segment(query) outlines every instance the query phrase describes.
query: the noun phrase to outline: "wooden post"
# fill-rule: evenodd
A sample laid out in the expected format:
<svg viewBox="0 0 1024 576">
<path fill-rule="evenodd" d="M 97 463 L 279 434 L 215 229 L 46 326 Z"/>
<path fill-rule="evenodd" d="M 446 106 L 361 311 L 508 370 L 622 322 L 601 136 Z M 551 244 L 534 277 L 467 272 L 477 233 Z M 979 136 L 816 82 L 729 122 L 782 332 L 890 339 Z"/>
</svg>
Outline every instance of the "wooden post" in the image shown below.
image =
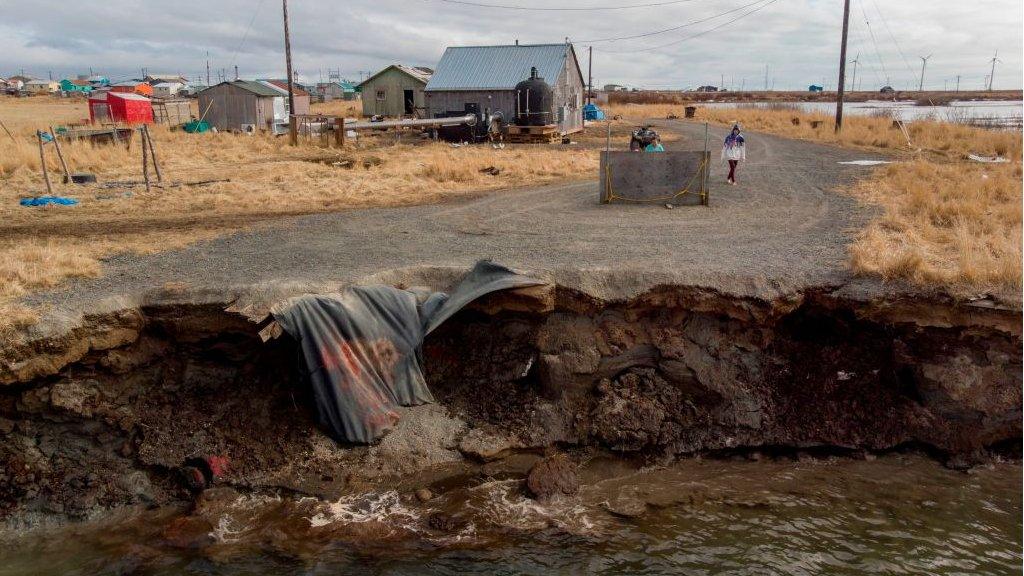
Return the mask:
<svg viewBox="0 0 1024 576">
<path fill-rule="evenodd" d="M 148 167 L 148 146 L 144 134 L 141 140 L 143 176 L 147 193 L 151 192 L 151 186 Z"/>
<path fill-rule="evenodd" d="M 289 141 L 291 146 L 296 146 L 298 143 L 298 121 L 297 117 L 293 115 L 289 115 Z"/>
<path fill-rule="evenodd" d="M 4 128 L 3 129 L 8 136 L 12 141 L 16 141 L 15 137 L 13 135 L 9 130 L 5 124 L 0 119 L 0 128 Z"/>
<path fill-rule="evenodd" d="M 42 171 L 48 194 L 52 195 L 52 186 L 48 174 L 44 151 L 44 145 L 42 137 L 42 132 L 37 130 L 37 138 L 41 163 Z"/>
<path fill-rule="evenodd" d="M 61 147 L 54 130 L 52 126 L 48 127 L 54 144 L 64 173 L 64 183 L 71 183 L 71 175 L 67 164 L 63 155 Z"/>
<path fill-rule="evenodd" d="M 152 160 L 153 166 L 157 177 L 157 181 L 162 183 L 162 174 L 155 153 L 155 148 L 147 125 L 143 125 L 142 130 L 145 139 L 149 149 L 149 154 Z"/>
<path fill-rule="evenodd" d="M 344 117 L 335 118 L 335 140 L 336 144 L 339 148 L 343 148 L 345 143 L 345 136 Z"/>
</svg>

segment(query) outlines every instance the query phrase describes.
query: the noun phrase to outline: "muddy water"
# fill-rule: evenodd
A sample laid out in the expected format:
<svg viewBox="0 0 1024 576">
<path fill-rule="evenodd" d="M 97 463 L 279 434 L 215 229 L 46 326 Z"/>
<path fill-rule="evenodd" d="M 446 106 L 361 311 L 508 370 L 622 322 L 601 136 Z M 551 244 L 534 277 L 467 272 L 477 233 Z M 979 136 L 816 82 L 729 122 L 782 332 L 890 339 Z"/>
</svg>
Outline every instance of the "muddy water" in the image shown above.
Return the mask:
<svg viewBox="0 0 1024 576">
<path fill-rule="evenodd" d="M 1019 574 L 1022 558 L 1022 466 L 1005 463 L 967 473 L 949 471 L 923 456 L 900 454 L 869 460 L 831 459 L 688 460 L 666 468 L 637 469 L 613 460 L 593 460 L 581 470 L 582 490 L 578 497 L 541 505 L 522 496 L 518 474 L 498 468 L 433 484 L 436 496 L 423 504 L 405 491 L 369 490 L 327 502 L 312 498 L 240 495 L 223 489 L 208 493 L 194 511 L 160 510 L 129 514 L 107 521 L 48 531 L 37 530 L 2 542 L 0 574 L 457 574 L 769 574 Z"/>
</svg>

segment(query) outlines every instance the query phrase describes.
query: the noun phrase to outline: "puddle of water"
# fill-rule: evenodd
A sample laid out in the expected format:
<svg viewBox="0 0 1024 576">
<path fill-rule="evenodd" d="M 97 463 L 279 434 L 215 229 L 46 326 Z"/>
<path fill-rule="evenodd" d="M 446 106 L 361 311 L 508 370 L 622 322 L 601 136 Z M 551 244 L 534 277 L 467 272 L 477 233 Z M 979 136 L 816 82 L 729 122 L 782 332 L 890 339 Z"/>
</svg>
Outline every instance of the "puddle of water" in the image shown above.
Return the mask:
<svg viewBox="0 0 1024 576">
<path fill-rule="evenodd" d="M 873 460 L 759 461 L 690 460 L 662 469 L 631 469 L 597 460 L 580 472 L 585 483 L 579 496 L 542 504 L 524 497 L 517 479 L 466 478 L 462 484 L 434 485 L 440 495 L 425 503 L 394 491 L 349 495 L 332 502 L 312 498 L 238 497 L 203 505 L 190 516 L 174 510 L 159 510 L 51 531 L 37 531 L 0 543 L 0 574 L 337 574 L 352 571 L 379 574 L 514 574 L 528 573 L 647 574 L 904 574 L 943 573 L 996 574 L 1019 573 L 1022 557 L 1022 470 L 1020 464 L 1002 464 L 968 474 L 950 471 L 923 457 L 893 454 Z M 608 512 L 609 502 L 636 502 L 647 513 L 628 519 Z"/>
</svg>

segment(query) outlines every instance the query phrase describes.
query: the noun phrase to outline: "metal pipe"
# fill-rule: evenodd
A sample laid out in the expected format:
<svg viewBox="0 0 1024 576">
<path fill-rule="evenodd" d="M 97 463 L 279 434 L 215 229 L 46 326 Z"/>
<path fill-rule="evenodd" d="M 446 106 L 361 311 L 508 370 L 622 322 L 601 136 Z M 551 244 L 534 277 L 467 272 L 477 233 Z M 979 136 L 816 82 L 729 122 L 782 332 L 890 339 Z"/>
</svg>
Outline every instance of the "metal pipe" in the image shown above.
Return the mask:
<svg viewBox="0 0 1024 576">
<path fill-rule="evenodd" d="M 447 126 L 465 124 L 469 126 L 475 126 L 479 120 L 475 114 L 467 114 L 463 116 L 440 118 L 418 119 L 398 120 L 375 122 L 358 122 L 346 124 L 344 128 L 352 130 L 399 127 L 416 127 Z"/>
</svg>

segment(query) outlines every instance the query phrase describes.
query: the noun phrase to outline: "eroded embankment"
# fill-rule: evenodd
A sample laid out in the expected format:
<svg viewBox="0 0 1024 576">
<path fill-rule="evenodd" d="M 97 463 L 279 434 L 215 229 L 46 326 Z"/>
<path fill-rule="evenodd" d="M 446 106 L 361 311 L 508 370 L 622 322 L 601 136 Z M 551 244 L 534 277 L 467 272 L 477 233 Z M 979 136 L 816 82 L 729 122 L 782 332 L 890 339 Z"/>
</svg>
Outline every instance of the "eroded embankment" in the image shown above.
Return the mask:
<svg viewBox="0 0 1024 576">
<path fill-rule="evenodd" d="M 257 325 L 219 305 L 155 305 L 97 316 L 64 336 L 7 349 L 0 363 L 0 516 L 11 522 L 86 516 L 121 505 L 182 503 L 211 479 L 245 489 L 299 492 L 327 496 L 373 484 L 399 483 L 413 471 L 421 479 L 521 450 L 541 450 L 555 445 L 605 449 L 625 455 L 658 458 L 719 449 L 816 446 L 879 450 L 907 444 L 923 445 L 955 464 L 970 464 L 992 451 L 1019 444 L 1021 433 L 1021 312 L 939 304 L 854 302 L 829 293 L 810 293 L 770 302 L 684 287 L 661 287 L 625 302 L 603 302 L 571 290 L 552 288 L 493 294 L 455 316 L 427 339 L 423 352 L 425 370 L 440 406 L 410 410 L 396 430 L 375 447 L 338 447 L 317 429 L 309 392 L 298 370 L 297 346 L 286 337 L 262 343 Z"/>
</svg>

